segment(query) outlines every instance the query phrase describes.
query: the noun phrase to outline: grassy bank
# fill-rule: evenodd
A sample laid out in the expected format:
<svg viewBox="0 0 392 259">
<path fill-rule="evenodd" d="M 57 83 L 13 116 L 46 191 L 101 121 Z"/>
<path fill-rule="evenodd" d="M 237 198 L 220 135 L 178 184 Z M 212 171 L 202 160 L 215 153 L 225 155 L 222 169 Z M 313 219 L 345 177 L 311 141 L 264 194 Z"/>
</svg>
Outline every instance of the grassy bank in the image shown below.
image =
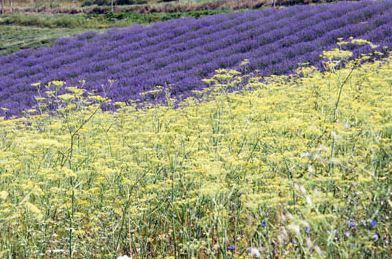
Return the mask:
<svg viewBox="0 0 392 259">
<path fill-rule="evenodd" d="M 102 30 L 108 28 L 130 26 L 133 24 L 150 24 L 156 22 L 185 17 L 192 17 L 197 18 L 205 15 L 209 15 L 226 12 L 227 11 L 194 11 L 182 13 L 152 13 L 148 14 L 132 13 L 85 14 L 56 14 L 52 15 L 48 14 L 8 14 L 0 17 L 0 55 L 8 54 L 26 48 L 32 48 L 51 45 L 57 38 L 73 35 L 82 32 L 92 30 Z"/>
<path fill-rule="evenodd" d="M 136 23 L 141 24 L 146 24 L 184 17 L 189 17 L 198 18 L 202 16 L 229 12 L 224 10 L 203 10 L 201 11 L 165 13 L 150 13 L 146 14 L 134 13 L 118 13 L 96 14 L 17 14 L 7 14 L 0 17 L 0 25 L 34 26 L 36 27 L 55 28 L 85 28 L 89 29 L 106 28 L 120 26 L 128 26 Z"/>
<path fill-rule="evenodd" d="M 67 28 L 39 28 L 35 27 L 15 26 L 10 26 L 0 25 L 0 55 L 4 55 L 12 53 L 22 49 L 42 47 L 43 46 L 47 46 L 53 44 L 57 38 L 69 36 L 83 31 L 83 29 L 75 28 L 71 29 Z"/>
</svg>

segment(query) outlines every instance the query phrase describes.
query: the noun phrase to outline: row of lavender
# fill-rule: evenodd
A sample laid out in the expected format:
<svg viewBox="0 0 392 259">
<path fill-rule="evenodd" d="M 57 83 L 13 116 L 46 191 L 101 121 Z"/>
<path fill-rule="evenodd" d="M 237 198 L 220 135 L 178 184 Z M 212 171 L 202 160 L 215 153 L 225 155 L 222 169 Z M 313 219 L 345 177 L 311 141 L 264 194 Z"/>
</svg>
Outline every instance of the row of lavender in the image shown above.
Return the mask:
<svg viewBox="0 0 392 259">
<path fill-rule="evenodd" d="M 104 34 L 86 33 L 73 38 L 59 40 L 54 47 L 35 50 L 27 50 L 0 58 L 0 107 L 9 108 L 0 110 L 0 116 L 18 115 L 24 110 L 34 105 L 35 88 L 30 85 L 36 82 L 45 83 L 52 80 L 64 80 L 70 83 L 75 83 L 81 80 L 87 81 L 84 87 L 91 91 L 95 91 L 116 101 L 141 100 L 140 93 L 150 89 L 157 85 L 171 85 L 172 93 L 180 99 L 191 95 L 192 90 L 204 88 L 201 78 L 207 77 L 218 68 L 238 68 L 239 63 L 246 58 L 251 62 L 245 67 L 247 71 L 259 70 L 262 75 L 289 73 L 301 63 L 306 62 L 317 65 L 321 51 L 333 47 L 339 37 L 347 38 L 350 36 L 368 39 L 375 43 L 385 46 L 392 47 L 392 0 L 379 2 L 370 2 L 343 3 L 313 6 L 297 6 L 279 10 L 274 9 L 210 16 L 198 20 L 189 18 L 160 23 L 148 27 L 136 26 L 124 29 L 116 29 Z M 366 46 L 353 50 L 358 54 L 368 51 Z"/>
</svg>

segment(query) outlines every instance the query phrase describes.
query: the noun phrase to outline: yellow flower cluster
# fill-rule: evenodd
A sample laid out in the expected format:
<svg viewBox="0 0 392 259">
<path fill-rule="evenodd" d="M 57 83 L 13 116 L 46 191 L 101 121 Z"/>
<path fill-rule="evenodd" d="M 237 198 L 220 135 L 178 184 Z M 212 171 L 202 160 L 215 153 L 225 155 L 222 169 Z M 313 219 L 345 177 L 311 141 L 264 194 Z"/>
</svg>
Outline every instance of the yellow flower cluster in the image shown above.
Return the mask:
<svg viewBox="0 0 392 259">
<path fill-rule="evenodd" d="M 56 115 L 41 114 L 10 120 L 0 119 L 0 257 L 54 257 L 73 256 L 82 258 L 105 257 L 128 254 L 134 257 L 219 257 L 244 255 L 248 247 L 257 247 L 263 257 L 359 257 L 363 255 L 381 257 L 391 254 L 391 246 L 384 242 L 391 239 L 390 224 L 392 167 L 392 71 L 391 58 L 325 73 L 311 69 L 304 70 L 304 77 L 273 76 L 262 81 L 258 78 L 248 79 L 243 91 L 232 93 L 225 90 L 245 80 L 238 71 L 219 70 L 215 76 L 207 80 L 211 95 L 202 94 L 203 103 L 191 97 L 178 108 L 157 106 L 141 109 L 119 103 L 117 112 L 102 112 L 97 105 L 80 105 L 84 92 L 72 87 L 59 98 L 72 107 L 62 106 Z M 377 230 L 369 227 L 367 221 L 377 219 Z M 64 87 L 64 82 L 52 82 L 54 86 Z M 346 223 L 357 222 L 355 229 Z M 104 98 L 94 97 L 99 102 L 106 102 Z"/>
</svg>

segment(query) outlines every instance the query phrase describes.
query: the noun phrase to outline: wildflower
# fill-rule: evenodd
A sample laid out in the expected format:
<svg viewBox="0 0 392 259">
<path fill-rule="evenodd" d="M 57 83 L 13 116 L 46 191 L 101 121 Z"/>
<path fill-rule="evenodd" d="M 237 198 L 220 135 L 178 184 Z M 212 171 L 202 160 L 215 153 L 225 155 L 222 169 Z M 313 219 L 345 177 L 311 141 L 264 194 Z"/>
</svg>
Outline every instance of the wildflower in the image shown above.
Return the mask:
<svg viewBox="0 0 392 259">
<path fill-rule="evenodd" d="M 294 221 L 294 216 L 289 212 L 288 211 L 286 215 L 288 219 L 292 221 L 293 219 Z"/>
<path fill-rule="evenodd" d="M 313 247 L 315 252 L 321 257 L 324 257 L 324 253 L 320 248 L 320 247 L 316 245 Z"/>
<path fill-rule="evenodd" d="M 336 48 L 332 50 L 323 51 L 323 55 L 322 53 L 321 57 L 328 60 L 342 60 L 347 59 L 351 57 L 352 57 L 353 53 L 350 51 L 341 50 Z"/>
<path fill-rule="evenodd" d="M 249 59 L 244 59 L 240 64 L 240 66 L 245 66 L 249 64 L 249 62 L 250 64 Z"/>
<path fill-rule="evenodd" d="M 287 218 L 283 212 L 281 215 L 282 222 L 286 222 Z"/>
<path fill-rule="evenodd" d="M 63 81 L 62 81 L 55 80 L 50 83 L 54 85 L 54 86 L 61 87 L 66 83 Z"/>
<path fill-rule="evenodd" d="M 308 172 L 311 174 L 315 172 L 315 168 L 311 165 L 308 165 Z"/>
<path fill-rule="evenodd" d="M 278 236 L 278 239 L 281 244 L 285 243 L 289 240 L 289 236 L 287 232 L 285 227 L 281 227 L 280 232 Z"/>
<path fill-rule="evenodd" d="M 85 90 L 80 88 L 74 87 L 67 87 L 66 90 L 67 91 L 77 96 L 81 96 L 85 91 Z"/>
<path fill-rule="evenodd" d="M 302 153 L 300 157 L 303 158 L 309 158 L 313 155 L 309 152 L 305 152 L 303 153 Z"/>
<path fill-rule="evenodd" d="M 115 102 L 114 104 L 116 108 L 122 108 L 126 106 L 126 103 L 124 102 Z"/>
<path fill-rule="evenodd" d="M 46 100 L 46 98 L 45 97 L 41 97 L 35 96 L 37 97 L 34 97 L 37 102 L 42 102 Z"/>
<path fill-rule="evenodd" d="M 6 197 L 8 197 L 9 193 L 5 191 L 0 191 L 0 199 L 4 200 L 8 198 Z"/>
<path fill-rule="evenodd" d="M 63 95 L 59 95 L 59 98 L 66 102 L 69 102 L 74 99 L 74 96 L 70 94 L 61 94 Z"/>
<path fill-rule="evenodd" d="M 41 219 L 43 216 L 41 210 L 35 205 L 29 202 L 26 202 L 25 205 L 28 210 L 32 216 L 38 219 Z"/>
<path fill-rule="evenodd" d="M 256 258 L 261 258 L 261 254 L 259 250 L 259 249 L 252 247 L 248 249 L 248 252 L 251 257 Z"/>
<path fill-rule="evenodd" d="M 262 220 L 261 225 L 262 228 L 266 228 L 267 224 L 266 220 Z"/>
<path fill-rule="evenodd" d="M 297 236 L 300 236 L 301 235 L 300 231 L 300 227 L 298 225 L 294 224 L 290 224 L 288 227 L 288 228 L 291 232 Z"/>
<path fill-rule="evenodd" d="M 309 226 L 305 226 L 304 231 L 305 229 L 305 233 L 309 235 L 311 232 L 311 227 Z"/>
<path fill-rule="evenodd" d="M 345 237 L 348 238 L 350 237 L 350 232 L 349 231 L 345 231 L 344 234 Z"/>
<path fill-rule="evenodd" d="M 306 195 L 305 199 L 307 204 L 310 206 L 314 205 L 313 204 L 313 202 L 311 196 L 307 195 Z"/>
<path fill-rule="evenodd" d="M 31 84 L 31 86 L 36 87 L 40 86 L 41 84 L 42 83 L 39 82 Z"/>
<path fill-rule="evenodd" d="M 103 103 L 108 101 L 108 99 L 98 95 L 94 96 L 91 96 L 90 98 L 95 101 L 99 103 Z"/>
<path fill-rule="evenodd" d="M 235 245 L 231 244 L 230 246 L 229 244 L 228 250 L 230 251 L 234 251 L 236 249 Z"/>
<path fill-rule="evenodd" d="M 376 233 L 372 236 L 374 237 L 372 237 L 375 242 L 379 240 L 379 235 L 380 234 Z"/>
<path fill-rule="evenodd" d="M 341 137 L 335 132 L 337 131 L 332 131 L 331 134 L 332 138 L 336 141 L 338 141 Z"/>
<path fill-rule="evenodd" d="M 370 227 L 373 229 L 377 227 L 378 224 L 377 220 L 373 219 L 370 223 Z"/>
<path fill-rule="evenodd" d="M 354 221 L 350 220 L 349 222 L 348 220 L 348 226 L 351 230 L 352 229 L 356 228 L 356 223 Z"/>
<path fill-rule="evenodd" d="M 307 245 L 308 249 L 312 249 L 313 245 L 313 243 L 310 238 L 306 238 L 306 247 Z"/>
<path fill-rule="evenodd" d="M 298 191 L 305 195 L 306 194 L 306 190 L 304 186 L 302 185 L 294 184 L 294 188 Z"/>
</svg>

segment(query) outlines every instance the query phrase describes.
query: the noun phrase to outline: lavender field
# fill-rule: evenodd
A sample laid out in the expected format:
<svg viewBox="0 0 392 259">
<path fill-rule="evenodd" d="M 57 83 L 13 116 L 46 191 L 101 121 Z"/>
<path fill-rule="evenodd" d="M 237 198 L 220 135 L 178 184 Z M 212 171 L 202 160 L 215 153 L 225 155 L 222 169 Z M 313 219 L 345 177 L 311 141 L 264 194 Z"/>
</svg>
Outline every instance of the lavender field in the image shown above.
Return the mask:
<svg viewBox="0 0 392 259">
<path fill-rule="evenodd" d="M 198 19 L 184 18 L 142 26 L 114 28 L 104 32 L 85 32 L 72 37 L 57 39 L 53 46 L 22 50 L 0 57 L 0 258 L 115 258 L 120 259 L 163 258 L 389 258 L 392 254 L 392 55 L 392 0 L 380 1 L 364 1 L 287 7 L 213 15 Z M 27 27 L 0 37 L 11 43 L 34 33 Z"/>
<path fill-rule="evenodd" d="M 260 75 L 283 74 L 288 73 L 296 69 L 300 63 L 320 64 L 319 56 L 322 51 L 334 47 L 339 37 L 346 38 L 351 36 L 371 40 L 374 44 L 392 47 L 392 1 L 384 1 L 378 2 L 366 1 L 353 3 L 347 2 L 328 5 L 308 6 L 297 6 L 278 10 L 272 9 L 217 15 L 196 19 L 187 18 L 158 23 L 151 26 L 135 26 L 124 29 L 115 29 L 103 34 L 87 33 L 71 38 L 60 39 L 55 46 L 36 50 L 26 50 L 0 58 L 0 107 L 7 108 L 0 111 L 0 116 L 18 115 L 35 104 L 34 97 L 36 89 L 30 85 L 37 82 L 47 83 L 52 80 L 64 80 L 70 84 L 85 80 L 85 88 L 116 101 L 144 100 L 140 93 L 149 90 L 158 85 L 171 87 L 172 95 L 180 99 L 191 95 L 193 90 L 205 87 L 201 79 L 211 75 L 217 68 L 238 68 L 241 61 L 248 59 L 250 63 L 240 69 L 250 72 L 259 71 Z M 369 46 L 363 46 L 353 50 L 355 55 L 369 51 Z"/>
</svg>

